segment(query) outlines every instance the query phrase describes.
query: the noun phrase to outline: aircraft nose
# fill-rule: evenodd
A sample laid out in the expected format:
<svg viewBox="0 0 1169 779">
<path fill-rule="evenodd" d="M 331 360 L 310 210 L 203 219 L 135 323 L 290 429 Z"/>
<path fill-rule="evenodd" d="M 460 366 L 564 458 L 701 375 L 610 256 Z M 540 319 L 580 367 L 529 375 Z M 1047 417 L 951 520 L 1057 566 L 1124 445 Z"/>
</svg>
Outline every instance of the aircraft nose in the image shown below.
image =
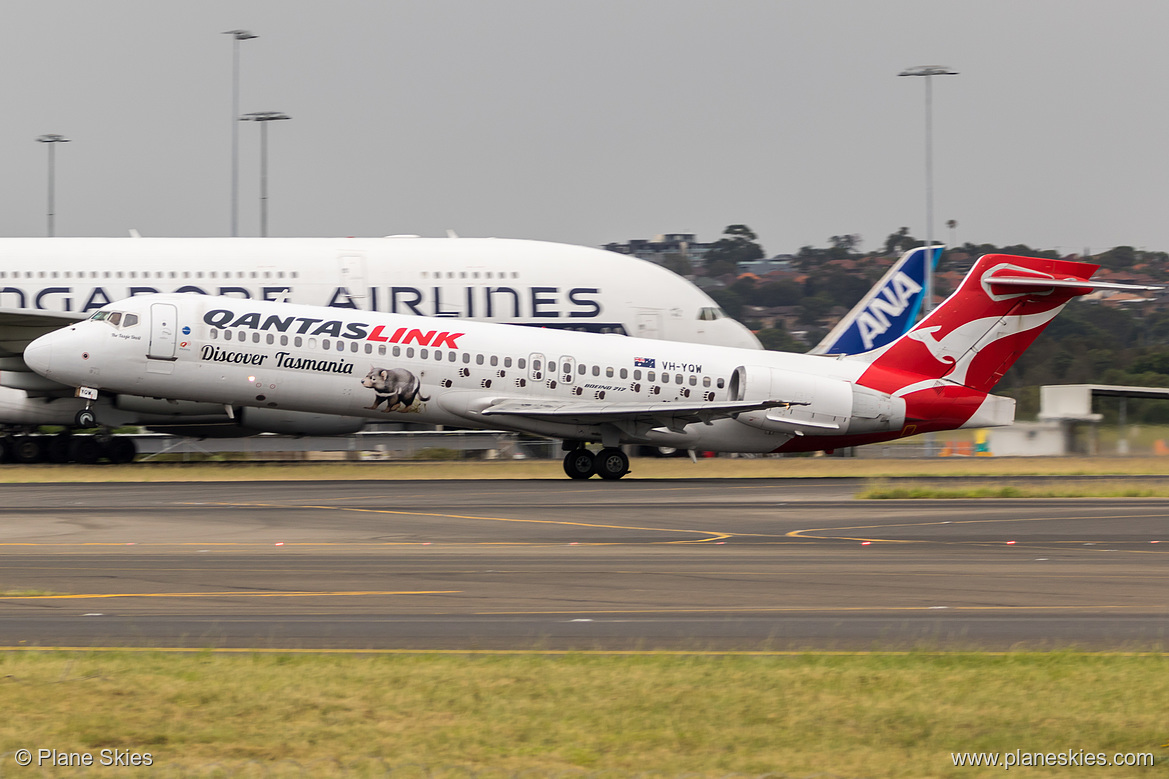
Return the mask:
<svg viewBox="0 0 1169 779">
<path fill-rule="evenodd" d="M 55 333 L 49 333 L 34 340 L 25 347 L 22 355 L 25 363 L 34 371 L 42 376 L 49 377 L 52 371 L 52 353 Z"/>
<path fill-rule="evenodd" d="M 38 374 L 67 384 L 71 383 L 69 375 L 72 367 L 64 357 L 77 351 L 74 347 L 85 348 L 83 344 L 79 344 L 77 337 L 73 332 L 74 325 L 42 335 L 31 342 L 25 348 L 22 355 L 24 361 L 29 368 Z M 87 352 L 82 359 L 88 359 Z"/>
</svg>

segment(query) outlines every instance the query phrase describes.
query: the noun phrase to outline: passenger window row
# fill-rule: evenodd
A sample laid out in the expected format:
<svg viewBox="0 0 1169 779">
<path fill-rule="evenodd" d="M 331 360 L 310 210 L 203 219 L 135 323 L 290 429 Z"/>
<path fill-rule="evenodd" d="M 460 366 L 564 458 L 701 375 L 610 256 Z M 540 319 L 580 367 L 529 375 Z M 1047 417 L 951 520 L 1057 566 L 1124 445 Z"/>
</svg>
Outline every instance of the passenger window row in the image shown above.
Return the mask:
<svg viewBox="0 0 1169 779">
<path fill-rule="evenodd" d="M 421 278 L 427 278 L 440 279 L 444 278 L 444 272 L 446 279 L 453 279 L 457 278 L 464 279 L 470 278 L 475 279 L 482 277 L 488 279 L 496 278 L 499 279 L 514 278 L 519 278 L 519 273 L 514 271 L 508 272 L 500 271 L 496 272 L 488 271 L 481 272 L 477 271 L 429 271 L 421 271 Z"/>
<path fill-rule="evenodd" d="M 509 356 L 488 355 L 449 350 L 408 347 L 398 345 L 374 344 L 354 340 L 325 338 L 319 341 L 320 350 L 371 355 L 401 357 L 471 365 L 511 368 L 514 359 Z M 318 349 L 318 339 L 282 334 L 247 332 L 234 332 L 230 329 L 210 328 L 211 340 L 218 340 L 222 332 L 222 340 L 270 344 L 298 348 Z M 631 379 L 635 382 L 642 382 L 643 372 L 639 369 L 615 368 L 611 366 L 589 365 L 581 363 L 576 366 L 576 373 L 583 377 L 600 377 L 603 371 L 605 378 Z M 645 372 L 645 381 L 652 383 L 698 386 L 700 377 L 695 374 L 660 372 L 651 370 Z M 719 390 L 725 388 L 725 381 L 722 377 L 712 382 L 711 376 L 701 376 L 701 384 L 705 389 L 715 385 Z M 563 382 L 571 382 L 572 378 L 570 361 L 561 364 L 566 372 Z M 526 358 L 515 358 L 514 363 L 518 370 L 527 370 Z M 548 374 L 557 374 L 557 362 L 549 361 L 547 367 Z M 532 360 L 532 369 L 539 374 L 543 367 L 540 360 Z"/>
</svg>

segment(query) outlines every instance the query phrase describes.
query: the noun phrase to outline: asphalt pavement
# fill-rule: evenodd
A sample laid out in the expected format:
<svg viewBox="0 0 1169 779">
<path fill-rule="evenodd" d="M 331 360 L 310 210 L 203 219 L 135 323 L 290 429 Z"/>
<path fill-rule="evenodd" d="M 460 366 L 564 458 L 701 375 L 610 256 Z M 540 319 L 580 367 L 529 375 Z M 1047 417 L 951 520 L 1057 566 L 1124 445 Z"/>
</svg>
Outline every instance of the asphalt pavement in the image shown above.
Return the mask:
<svg viewBox="0 0 1169 779">
<path fill-rule="evenodd" d="M 1088 649 L 1161 649 L 1169 634 L 1169 499 L 1074 499 L 859 501 L 852 497 L 862 483 L 847 479 L 729 479 L 725 480 L 288 482 L 5 485 L 0 523 L 0 645 L 385 650 L 572 649 L 800 650 L 1081 648 Z"/>
</svg>

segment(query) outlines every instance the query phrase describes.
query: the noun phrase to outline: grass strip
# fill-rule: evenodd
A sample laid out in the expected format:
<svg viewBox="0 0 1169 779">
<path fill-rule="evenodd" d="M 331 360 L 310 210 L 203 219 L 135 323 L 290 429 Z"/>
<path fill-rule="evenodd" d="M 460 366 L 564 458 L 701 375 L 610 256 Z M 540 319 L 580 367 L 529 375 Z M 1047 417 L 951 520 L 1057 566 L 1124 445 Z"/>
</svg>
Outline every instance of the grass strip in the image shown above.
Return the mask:
<svg viewBox="0 0 1169 779">
<path fill-rule="evenodd" d="M 982 498 L 1138 498 L 1169 497 L 1169 485 L 1114 482 L 1098 484 L 1079 482 L 1052 484 L 1009 483 L 1005 484 L 949 484 L 941 486 L 927 483 L 892 483 L 877 481 L 863 488 L 856 496 L 861 499 L 959 499 Z"/>
<path fill-rule="evenodd" d="M 79 753 L 115 748 L 151 753 L 154 767 L 196 775 L 214 765 L 234 775 L 297 776 L 385 775 L 474 776 L 713 776 L 775 774 L 885 777 L 976 776 L 1002 774 L 1002 770 L 955 769 L 951 752 L 1153 752 L 1159 765 L 1168 764 L 1169 657 L 1161 653 L 816 653 L 770 656 L 679 654 L 456 655 L 240 654 L 99 651 L 56 653 L 31 651 L 0 653 L 0 754 L 49 747 Z M 1138 775 L 1136 769 L 1078 767 L 1076 777 Z M 1052 769 L 1018 768 L 1010 776 L 1054 776 Z"/>
</svg>

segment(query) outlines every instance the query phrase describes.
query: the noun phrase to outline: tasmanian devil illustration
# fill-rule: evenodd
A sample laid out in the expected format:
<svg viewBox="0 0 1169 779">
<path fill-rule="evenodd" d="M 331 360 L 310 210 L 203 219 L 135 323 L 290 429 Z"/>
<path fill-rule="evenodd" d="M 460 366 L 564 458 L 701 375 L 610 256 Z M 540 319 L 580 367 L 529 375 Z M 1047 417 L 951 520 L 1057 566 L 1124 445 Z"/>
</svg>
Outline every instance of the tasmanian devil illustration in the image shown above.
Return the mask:
<svg viewBox="0 0 1169 779">
<path fill-rule="evenodd" d="M 363 386 L 374 390 L 376 397 L 374 404 L 366 408 L 376 410 L 382 403 L 386 403 L 385 412 L 404 410 L 413 404 L 415 400 L 428 401 L 429 398 L 420 394 L 420 381 L 411 371 L 401 369 L 372 368 L 361 382 Z"/>
</svg>

